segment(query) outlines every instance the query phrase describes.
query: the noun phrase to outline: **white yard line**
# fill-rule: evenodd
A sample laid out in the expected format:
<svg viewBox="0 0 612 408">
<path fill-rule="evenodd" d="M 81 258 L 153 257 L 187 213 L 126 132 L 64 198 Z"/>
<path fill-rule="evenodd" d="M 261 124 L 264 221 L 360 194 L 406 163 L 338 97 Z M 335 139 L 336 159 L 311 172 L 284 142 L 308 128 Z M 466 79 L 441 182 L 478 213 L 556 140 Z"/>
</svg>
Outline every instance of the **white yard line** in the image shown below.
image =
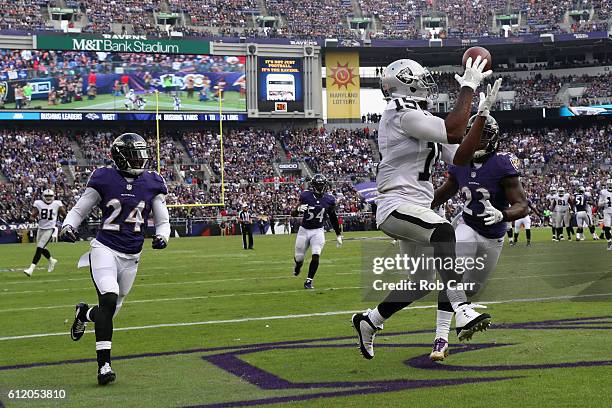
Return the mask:
<svg viewBox="0 0 612 408">
<path fill-rule="evenodd" d="M 360 312 L 363 310 L 351 310 L 347 311 L 334 311 L 299 314 L 283 315 L 259 317 L 249 317 L 237 319 L 219 320 L 212 320 L 196 322 L 167 323 L 141 326 L 137 326 L 114 328 L 114 331 L 127 331 L 144 330 L 173 327 L 182 327 L 221 324 L 225 324 L 244 323 L 256 321 L 263 321 L 293 319 L 315 317 L 321 317 L 339 315 L 347 315 Z M 483 304 L 496 304 L 522 302 L 532 302 L 552 300 L 558 300 L 593 297 L 599 297 L 612 295 L 612 293 L 600 294 L 569 296 L 543 297 L 537 298 L 515 299 L 487 302 L 479 302 Z M 61 332 L 59 333 L 42 333 L 14 336 L 0 337 L 0 341 L 17 340 L 22 340 L 35 338 L 59 336 L 68 336 L 68 332 Z M 429 309 L 437 307 L 437 305 L 420 305 L 407 308 L 403 310 L 425 309 Z M 93 333 L 93 330 L 89 330 L 88 333 Z"/>
</svg>

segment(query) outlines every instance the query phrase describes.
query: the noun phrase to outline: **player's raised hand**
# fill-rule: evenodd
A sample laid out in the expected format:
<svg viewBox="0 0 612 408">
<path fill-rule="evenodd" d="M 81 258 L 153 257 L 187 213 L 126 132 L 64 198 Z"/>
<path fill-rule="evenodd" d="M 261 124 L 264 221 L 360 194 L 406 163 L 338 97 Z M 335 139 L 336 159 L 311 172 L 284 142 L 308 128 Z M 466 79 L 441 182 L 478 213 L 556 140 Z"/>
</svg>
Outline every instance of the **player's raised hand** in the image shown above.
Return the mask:
<svg viewBox="0 0 612 408">
<path fill-rule="evenodd" d="M 487 90 L 486 95 L 484 92 L 480 92 L 480 99 L 478 107 L 478 116 L 489 116 L 491 108 L 495 104 L 501 84 L 502 80 L 500 77 L 494 83 L 492 87 L 490 83 L 487 86 Z"/>
<path fill-rule="evenodd" d="M 487 64 L 487 59 L 482 60 L 481 56 L 478 56 L 474 62 L 471 57 L 467 60 L 463 77 L 455 73 L 455 78 L 460 85 L 460 87 L 466 86 L 471 88 L 474 92 L 482 81 L 484 79 L 492 74 L 491 70 L 486 71 L 482 72 Z"/>
<path fill-rule="evenodd" d="M 343 236 L 341 235 L 337 235 L 336 238 L 336 247 L 339 248 L 343 245 Z"/>
<path fill-rule="evenodd" d="M 163 249 L 167 247 L 167 242 L 163 236 L 159 235 L 155 235 L 153 238 L 152 244 L 152 248 L 158 250 L 159 250 Z"/>
<path fill-rule="evenodd" d="M 77 241 L 78 239 L 76 232 L 76 231 L 72 226 L 68 225 L 65 225 L 61 230 L 59 234 L 59 240 L 62 241 L 73 243 Z"/>
<path fill-rule="evenodd" d="M 302 213 L 308 210 L 308 204 L 301 204 L 298 208 L 298 212 Z"/>
<path fill-rule="evenodd" d="M 484 204 L 485 204 L 484 213 L 484 224 L 488 226 L 498 223 L 503 221 L 504 217 L 503 213 L 497 209 L 491 204 L 489 200 L 486 200 Z"/>
</svg>

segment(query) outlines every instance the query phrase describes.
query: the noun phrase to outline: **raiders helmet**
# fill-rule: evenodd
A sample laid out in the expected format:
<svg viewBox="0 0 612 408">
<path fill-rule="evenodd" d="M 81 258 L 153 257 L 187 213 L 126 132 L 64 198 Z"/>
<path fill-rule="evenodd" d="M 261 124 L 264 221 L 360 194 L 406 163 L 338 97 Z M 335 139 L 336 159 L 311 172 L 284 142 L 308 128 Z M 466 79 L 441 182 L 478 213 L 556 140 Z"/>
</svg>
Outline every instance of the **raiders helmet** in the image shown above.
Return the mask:
<svg viewBox="0 0 612 408">
<path fill-rule="evenodd" d="M 563 186 L 559 186 L 561 187 L 558 187 L 557 192 L 559 196 L 561 196 L 565 195 L 565 188 Z"/>
<path fill-rule="evenodd" d="M 612 178 L 607 180 L 606 187 L 608 191 L 612 191 Z"/>
<path fill-rule="evenodd" d="M 400 59 L 390 64 L 384 70 L 380 82 L 380 87 L 385 99 L 388 100 L 395 98 L 407 97 L 416 101 L 426 101 L 436 99 L 438 95 L 438 88 L 433 78 L 428 69 L 422 66 L 416 61 L 408 59 Z"/>
<path fill-rule="evenodd" d="M 324 194 L 327 189 L 328 185 L 328 182 L 325 176 L 321 174 L 315 174 L 312 179 L 310 183 L 311 186 L 314 192 L 318 194 Z"/>
<path fill-rule="evenodd" d="M 555 186 L 551 186 L 549 190 L 551 192 L 549 193 L 553 195 L 557 193 L 557 188 Z"/>
<path fill-rule="evenodd" d="M 482 135 L 480 144 L 478 145 L 474 154 L 474 162 L 483 162 L 493 153 L 498 149 L 500 140 L 499 127 L 497 121 L 491 116 L 487 116 Z M 473 115 L 468 122 L 466 132 L 469 132 L 478 115 Z"/>
<path fill-rule="evenodd" d="M 111 156 L 118 170 L 126 175 L 133 176 L 139 176 L 148 166 L 150 157 L 145 139 L 136 133 L 124 133 L 116 138 L 111 145 Z"/>
<path fill-rule="evenodd" d="M 53 190 L 51 189 L 45 189 L 42 194 L 43 200 L 46 204 L 50 204 L 54 201 L 55 197 L 55 194 Z"/>
</svg>

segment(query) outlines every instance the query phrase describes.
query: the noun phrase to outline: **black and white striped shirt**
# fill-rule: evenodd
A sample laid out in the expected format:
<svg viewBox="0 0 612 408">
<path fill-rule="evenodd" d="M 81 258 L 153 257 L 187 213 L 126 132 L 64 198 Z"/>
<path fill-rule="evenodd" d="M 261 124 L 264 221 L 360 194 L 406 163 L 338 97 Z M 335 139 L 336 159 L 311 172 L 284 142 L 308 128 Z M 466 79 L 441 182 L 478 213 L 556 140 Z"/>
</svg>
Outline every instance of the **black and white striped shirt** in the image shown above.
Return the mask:
<svg viewBox="0 0 612 408">
<path fill-rule="evenodd" d="M 249 211 L 247 210 L 243 210 L 239 212 L 239 217 L 242 222 L 246 224 L 250 224 L 251 222 L 251 215 Z"/>
</svg>

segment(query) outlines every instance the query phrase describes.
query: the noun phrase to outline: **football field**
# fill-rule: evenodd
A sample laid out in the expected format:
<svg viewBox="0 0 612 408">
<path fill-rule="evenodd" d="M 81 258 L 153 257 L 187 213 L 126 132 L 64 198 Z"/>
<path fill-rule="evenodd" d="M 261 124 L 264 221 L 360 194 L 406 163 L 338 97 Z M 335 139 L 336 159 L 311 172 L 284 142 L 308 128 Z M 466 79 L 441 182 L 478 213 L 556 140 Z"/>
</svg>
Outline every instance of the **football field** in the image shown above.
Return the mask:
<svg viewBox="0 0 612 408">
<path fill-rule="evenodd" d="M 431 363 L 428 358 L 434 336 L 435 304 L 430 301 L 418 302 L 389 319 L 376 339 L 376 357 L 369 362 L 360 356 L 350 321 L 351 314 L 376 305 L 363 299 L 362 252 L 381 232 L 347 232 L 344 247 L 335 248 L 333 232 L 328 234 L 313 292 L 302 289 L 303 277 L 292 276 L 295 235 L 255 236 L 255 251 L 241 250 L 241 236 L 172 239 L 166 251 L 152 251 L 147 239 L 134 285 L 114 323 L 113 365 L 118 381 L 106 387 L 97 386 L 93 324 L 79 342 L 70 341 L 69 331 L 77 301 L 98 302 L 88 268 L 76 269 L 78 258 L 87 251 L 88 243 L 53 243 L 48 248 L 59 261 L 54 272 L 48 274 L 44 258 L 30 279 L 20 271 L 29 265 L 35 249 L 33 244 L 0 245 L 0 407 L 87 407 L 106 406 L 129 407 L 225 407 L 262 405 L 308 407 L 604 407 L 611 406 L 612 360 L 612 252 L 605 251 L 605 241 L 551 242 L 549 229 L 534 231 L 534 246 L 525 248 L 523 233 L 518 247 L 506 246 L 490 283 L 494 300 L 487 305 L 494 322 L 488 331 L 475 335 L 473 341 L 462 346 L 451 331 L 451 355 L 442 363 Z M 43 390 L 64 391 L 65 398 L 43 398 Z M 389 246 L 391 241 L 375 241 Z"/>
<path fill-rule="evenodd" d="M 88 100 L 85 96 L 82 101 L 76 101 L 66 104 L 48 105 L 46 101 L 39 100 L 35 100 L 30 103 L 30 109 L 58 110 L 87 110 L 102 111 L 106 110 L 115 111 L 127 111 L 124 104 L 125 96 L 114 96 L 111 94 L 101 94 L 92 100 Z M 187 92 L 181 92 L 179 96 L 181 100 L 181 111 L 202 111 L 219 112 L 219 102 L 214 100 L 199 102 L 197 92 L 192 99 L 187 98 Z M 231 91 L 224 92 L 222 107 L 223 111 L 229 112 L 246 111 L 246 100 L 241 98 L 239 92 Z M 173 111 L 173 96 L 161 93 L 159 95 L 159 110 L 164 111 Z M 144 94 L 143 96 L 146 101 L 146 106 L 144 110 L 150 112 L 156 110 L 156 100 L 154 94 Z M 135 109 L 129 111 L 135 113 L 142 112 Z"/>
</svg>

